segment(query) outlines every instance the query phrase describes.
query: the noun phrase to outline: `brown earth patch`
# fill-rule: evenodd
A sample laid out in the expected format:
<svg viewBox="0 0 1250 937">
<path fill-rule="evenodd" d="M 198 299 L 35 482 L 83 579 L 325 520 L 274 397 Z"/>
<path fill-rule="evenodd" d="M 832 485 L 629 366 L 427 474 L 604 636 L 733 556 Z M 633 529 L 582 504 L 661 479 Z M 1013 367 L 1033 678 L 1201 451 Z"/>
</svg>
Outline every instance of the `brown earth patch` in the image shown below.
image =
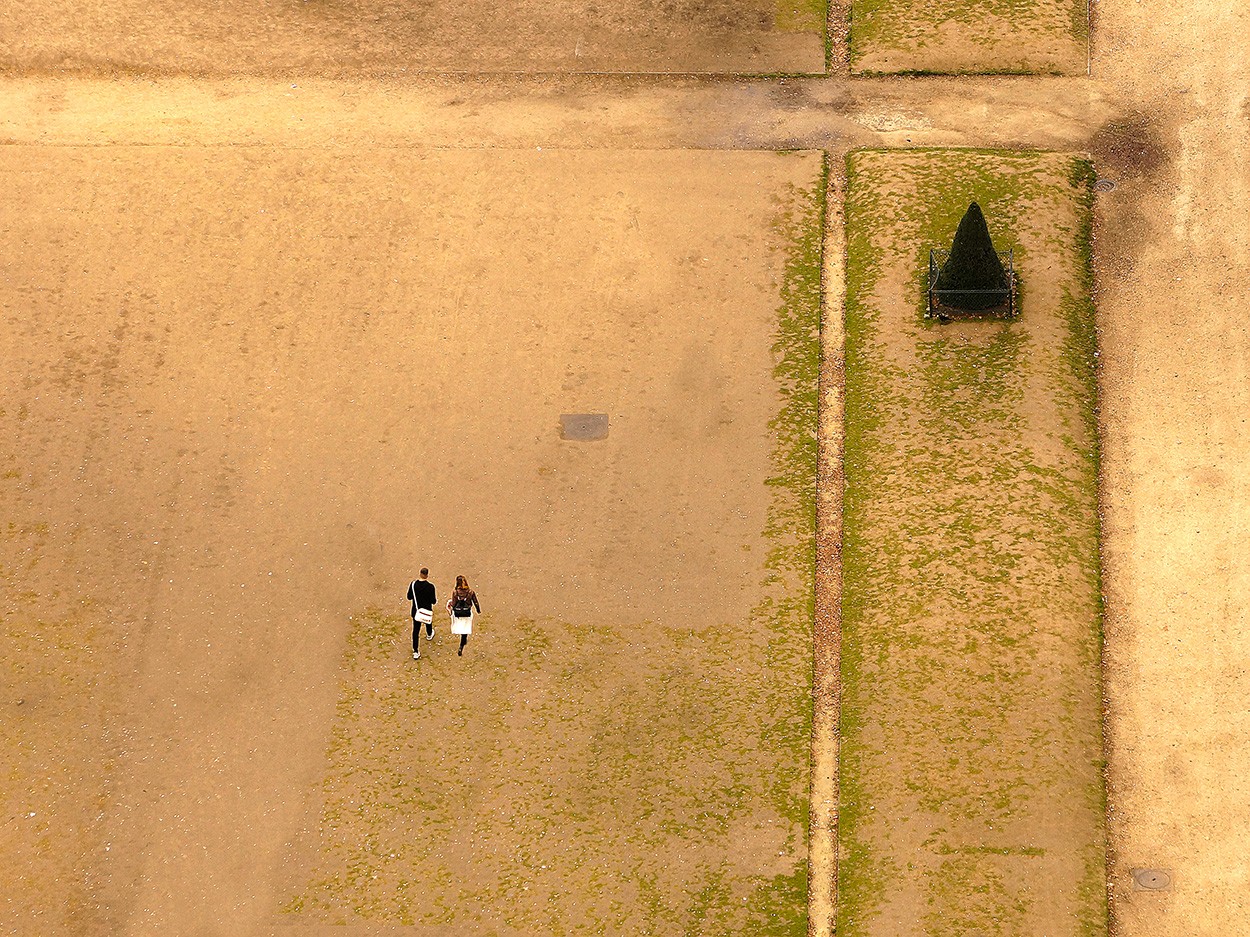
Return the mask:
<svg viewBox="0 0 1250 937">
<path fill-rule="evenodd" d="M 776 679 L 807 651 L 778 645 L 785 635 L 758 618 L 701 629 L 661 620 L 611 628 L 483 615 L 461 658 L 440 614 L 434 642 L 424 642 L 421 661 L 410 660 L 406 618 L 365 614 L 354 622 L 325 787 L 311 802 L 310 831 L 285 865 L 292 885 L 281 915 L 289 924 L 370 922 L 415 926 L 435 935 L 475 932 L 509 935 L 579 932 L 674 934 L 777 933 L 800 935 L 805 931 L 804 828 L 791 814 L 793 767 L 779 769 L 782 736 L 769 741 L 792 693 L 777 694 Z"/>
<path fill-rule="evenodd" d="M 114 717 L 127 689 L 119 684 L 127 654 L 119 639 L 120 629 L 90 595 L 93 589 L 73 563 L 74 545 L 60 551 L 56 538 L 63 533 L 38 520 L 18 493 L 32 483 L 30 463 L 11 450 L 3 460 L 9 467 L 0 480 L 0 510 L 7 523 L 0 535 L 0 577 L 4 598 L 0 611 L 0 638 L 6 647 L 0 663 L 0 755 L 4 761 L 0 779 L 0 851 L 5 856 L 4 909 L 5 933 L 92 934 L 110 932 L 118 921 L 91 899 L 104 885 L 105 867 L 115 846 L 108 838 L 105 817 L 112 805 L 115 764 L 130 742 Z"/>
<path fill-rule="evenodd" d="M 1145 115 L 1139 114 L 1110 120 L 1099 127 L 1090 140 L 1090 150 L 1101 173 L 1114 176 L 1124 176 L 1139 179 L 1156 171 L 1166 162 L 1168 150 L 1159 124 Z"/>
<path fill-rule="evenodd" d="M 5 885 L 27 933 L 53 918 L 91 933 L 248 932 L 292 897 L 279 868 L 323 778 L 351 615 L 370 605 L 403 613 L 403 591 L 417 564 L 429 564 L 441 586 L 457 572 L 472 578 L 491 612 L 465 663 L 492 675 L 526 645 L 536 608 L 618 642 L 588 663 L 600 702 L 585 718 L 607 719 L 613 669 L 657 695 L 637 712 L 635 741 L 647 739 L 650 714 L 680 739 L 682 710 L 660 713 L 666 669 L 686 675 L 687 701 L 771 731 L 757 698 L 727 696 L 681 656 L 685 631 L 727 667 L 738 656 L 809 674 L 809 641 L 773 643 L 752 624 L 751 611 L 770 594 L 768 522 L 779 394 L 773 373 L 787 219 L 820 171 L 815 155 L 113 147 L 4 147 L 0 159 L 10 197 L 0 208 L 6 246 L 0 420 L 8 437 L 4 507 L 29 536 L 6 538 L 0 563 L 31 599 L 5 617 L 12 644 L 5 699 L 55 697 L 59 716 L 15 722 L 17 737 L 5 803 L 53 813 L 54 821 L 10 826 L 6 846 L 17 856 L 55 855 L 57 865 L 7 866 Z M 747 784 L 732 829 L 760 832 L 731 864 L 767 878 L 806 859 L 801 815 L 784 820 L 766 786 Z M 560 413 L 607 411 L 609 439 L 581 445 L 559 440 Z M 489 730 L 527 759 L 542 750 L 494 720 L 451 742 L 490 760 Z M 771 778 L 804 803 L 807 731 Z M 37 891 L 87 869 L 99 879 L 74 894 L 82 913 L 40 900 Z M 457 724 L 447 708 L 405 726 L 423 746 Z M 46 763 L 67 774 L 58 794 L 22 799 Z M 577 656 L 564 640 L 557 671 L 524 671 L 515 687 L 548 686 Z M 110 774 L 96 700 L 108 701 L 110 730 L 123 739 Z M 447 673 L 448 686 L 421 701 L 463 707 L 467 689 Z M 804 688 L 783 681 L 785 720 L 803 717 Z M 688 825 L 673 829 L 679 843 L 701 822 L 688 797 Z M 600 830 L 609 843 L 627 834 L 607 815 Z M 57 741 L 81 720 L 82 742 Z M 690 764 L 692 778 L 723 766 Z"/>
<path fill-rule="evenodd" d="M 427 0 L 415 3 L 396 0 L 280 0 L 260 4 L 235 0 L 215 3 L 129 0 L 88 8 L 61 0 L 16 0 L 0 27 L 0 69 L 14 74 L 83 73 L 109 76 L 144 75 L 339 77 L 368 75 L 398 77 L 417 71 L 503 72 L 823 72 L 823 17 L 808 4 L 762 0 L 667 0 L 609 4 L 588 0 L 524 0 L 501 7 Z"/>
</svg>

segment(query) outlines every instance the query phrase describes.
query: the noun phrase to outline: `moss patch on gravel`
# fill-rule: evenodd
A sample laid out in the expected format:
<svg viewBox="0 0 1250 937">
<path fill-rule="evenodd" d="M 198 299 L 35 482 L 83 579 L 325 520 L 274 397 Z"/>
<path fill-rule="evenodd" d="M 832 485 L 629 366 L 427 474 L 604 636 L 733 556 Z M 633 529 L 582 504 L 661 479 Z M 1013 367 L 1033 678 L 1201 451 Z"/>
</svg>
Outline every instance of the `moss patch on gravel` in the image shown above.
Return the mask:
<svg viewBox="0 0 1250 937">
<path fill-rule="evenodd" d="M 778 29 L 794 32 L 815 32 L 824 33 L 828 9 L 827 0 L 777 0 L 776 4 L 775 23 Z"/>
<path fill-rule="evenodd" d="M 934 2 L 871 0 L 853 0 L 848 41 L 851 68 L 857 74 L 1083 74 L 1086 69 L 1088 29 L 1085 0 L 984 0 L 975 4 L 962 0 L 938 0 Z"/>
</svg>

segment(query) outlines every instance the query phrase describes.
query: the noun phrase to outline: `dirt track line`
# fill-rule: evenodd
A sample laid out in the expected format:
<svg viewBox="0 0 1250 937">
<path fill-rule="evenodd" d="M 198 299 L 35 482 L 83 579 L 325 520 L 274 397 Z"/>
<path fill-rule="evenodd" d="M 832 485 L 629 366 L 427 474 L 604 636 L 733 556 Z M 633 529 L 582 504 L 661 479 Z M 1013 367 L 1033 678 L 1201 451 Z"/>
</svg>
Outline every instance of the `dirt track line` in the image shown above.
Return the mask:
<svg viewBox="0 0 1250 937">
<path fill-rule="evenodd" d="M 808 928 L 809 937 L 833 937 L 836 927 L 838 726 L 840 699 L 841 542 L 843 473 L 843 392 L 844 334 L 842 313 L 845 289 L 845 236 L 843 224 L 844 157 L 830 158 L 823 251 L 821 332 L 822 362 L 820 381 L 819 452 L 817 472 L 817 549 L 814 654 Z"/>
<path fill-rule="evenodd" d="M 128 144 L 470 148 L 759 149 L 838 149 L 853 146 L 1002 146 L 1064 150 L 1084 149 L 1094 131 L 1118 111 L 1096 83 L 1083 78 L 736 79 L 645 81 L 635 77 L 502 80 L 478 77 L 464 80 L 416 81 L 399 84 L 318 79 L 289 81 L 98 80 L 26 78 L 0 80 L 0 143 L 49 145 Z"/>
</svg>

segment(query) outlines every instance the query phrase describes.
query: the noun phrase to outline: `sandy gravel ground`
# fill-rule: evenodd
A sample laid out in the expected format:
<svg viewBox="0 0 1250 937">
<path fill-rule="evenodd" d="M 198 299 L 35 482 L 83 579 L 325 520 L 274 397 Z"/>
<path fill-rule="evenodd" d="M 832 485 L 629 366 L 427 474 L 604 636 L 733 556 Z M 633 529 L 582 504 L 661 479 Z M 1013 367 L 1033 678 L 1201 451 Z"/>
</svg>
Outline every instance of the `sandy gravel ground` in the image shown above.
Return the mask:
<svg viewBox="0 0 1250 937">
<path fill-rule="evenodd" d="M 808 0 L 678 0 L 601 3 L 594 0 L 519 0 L 502 6 L 433 0 L 261 0 L 125 1 L 87 6 L 63 0 L 13 0 L 0 23 L 0 70 L 18 73 L 47 73 L 341 76 L 380 75 L 397 77 L 417 71 L 472 72 L 824 72 L 821 11 Z"/>
<path fill-rule="evenodd" d="M 841 621 L 840 549 L 842 530 L 843 449 L 842 444 L 844 349 L 843 319 L 825 314 L 821 324 L 822 363 L 820 381 L 819 457 L 817 475 L 817 551 L 815 619 L 814 624 L 811 796 L 809 825 L 810 863 L 808 895 L 810 936 L 832 934 L 836 925 L 838 721 L 840 702 L 839 666 Z M 845 250 L 843 220 L 844 167 L 831 165 L 827 188 L 823 283 L 826 298 L 843 296 Z"/>
<path fill-rule="evenodd" d="M 0 83 L 0 141 L 16 143 L 222 145 L 278 145 L 312 147 L 516 147 L 646 149 L 843 149 L 852 145 L 999 145 L 1082 151 L 1093 132 L 1116 113 L 1117 105 L 1105 88 L 1084 80 L 1016 78 L 815 80 L 811 79 L 760 80 L 582 76 L 496 77 L 329 81 L 312 77 L 293 80 L 75 80 L 35 78 Z"/>
<path fill-rule="evenodd" d="M 1245 544 L 1250 517 L 1250 439 L 1247 430 L 1250 339 L 1244 313 L 1250 300 L 1250 71 L 1244 45 L 1250 22 L 1245 4 L 1215 0 L 1195 10 L 1116 1 L 1100 4 L 1094 75 L 1125 97 L 1138 117 L 1093 141 L 1101 173 L 1119 184 L 1101 199 L 1100 309 L 1103 326 L 1103 385 L 1105 544 L 1108 602 L 1107 651 L 1114 906 L 1123 937 L 1250 934 L 1245 830 L 1250 822 L 1250 763 L 1244 741 L 1250 733 L 1250 644 L 1247 640 L 1250 573 Z M 1171 889 L 1154 893 L 1135 887 L 1131 872 L 1139 868 L 1167 870 Z"/>
</svg>

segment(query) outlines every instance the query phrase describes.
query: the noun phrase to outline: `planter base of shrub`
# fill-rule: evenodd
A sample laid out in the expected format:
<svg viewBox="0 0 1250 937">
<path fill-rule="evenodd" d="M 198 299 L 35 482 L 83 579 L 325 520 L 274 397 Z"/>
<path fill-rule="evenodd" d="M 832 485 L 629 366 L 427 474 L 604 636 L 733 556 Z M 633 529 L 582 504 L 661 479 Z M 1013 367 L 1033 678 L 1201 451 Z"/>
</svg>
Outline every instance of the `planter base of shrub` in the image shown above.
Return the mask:
<svg viewBox="0 0 1250 937">
<path fill-rule="evenodd" d="M 1002 262 L 1008 285 L 1005 289 L 968 291 L 938 290 L 937 285 L 938 275 L 949 252 L 932 248 L 929 253 L 929 267 L 928 286 L 925 309 L 925 318 L 938 321 L 991 319 L 996 320 L 1009 320 L 1017 317 L 1019 310 L 1016 300 L 1016 278 L 1014 272 L 1012 250 L 997 252 Z M 969 309 L 950 303 L 961 295 L 970 297 L 974 293 L 979 301 L 991 300 L 993 304 L 981 308 Z"/>
</svg>

